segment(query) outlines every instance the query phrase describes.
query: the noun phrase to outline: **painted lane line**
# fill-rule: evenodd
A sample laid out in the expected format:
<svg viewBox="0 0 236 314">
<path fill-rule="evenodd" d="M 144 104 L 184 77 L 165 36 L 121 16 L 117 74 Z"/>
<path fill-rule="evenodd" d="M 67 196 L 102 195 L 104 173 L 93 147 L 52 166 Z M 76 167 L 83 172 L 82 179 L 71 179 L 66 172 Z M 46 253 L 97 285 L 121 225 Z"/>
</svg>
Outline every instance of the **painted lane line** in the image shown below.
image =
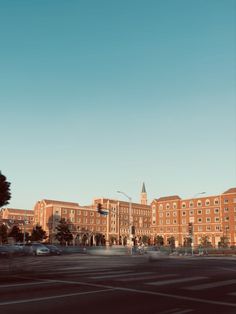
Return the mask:
<svg viewBox="0 0 236 314">
<path fill-rule="evenodd" d="M 29 282 L 17 284 L 10 284 L 4 285 L 0 285 L 0 289 L 3 288 L 10 288 L 14 287 L 27 286 L 36 285 L 40 285 L 50 283 L 52 282 L 47 281 L 49 282 L 45 281 L 40 281 L 42 282 Z"/>
<path fill-rule="evenodd" d="M 213 288 L 218 287 L 224 286 L 231 285 L 236 283 L 236 279 L 230 279 L 232 280 L 228 280 L 215 282 L 203 284 L 201 284 L 189 287 L 185 287 L 184 289 L 191 290 L 201 290 Z"/>
<path fill-rule="evenodd" d="M 156 292 L 152 291 L 135 289 L 122 287 L 117 287 L 109 285 L 90 283 L 86 282 L 82 282 L 63 280 L 49 280 L 52 282 L 58 282 L 70 284 L 75 284 L 87 286 L 104 288 L 117 290 L 121 291 L 137 293 L 151 295 L 160 296 L 174 299 L 181 300 L 192 301 L 198 303 L 211 304 L 225 306 L 231 307 L 235 307 L 236 309 L 236 303 L 226 302 L 217 301 L 198 298 L 179 295 Z"/>
<path fill-rule="evenodd" d="M 67 294 L 58 295 L 46 297 L 37 298 L 18 300 L 10 301 L 0 302 L 0 306 L 3 306 L 15 304 L 19 304 L 26 303 L 43 301 L 55 299 L 70 297 L 83 295 L 90 294 L 99 293 L 103 292 L 114 291 L 115 289 L 113 288 L 108 289 L 96 290 L 94 291 L 82 292 Z"/>
<path fill-rule="evenodd" d="M 140 277 L 127 279 L 128 278 L 122 279 L 117 279 L 117 281 L 128 281 L 126 280 L 130 281 L 128 282 L 133 281 L 143 280 L 150 279 L 166 278 L 171 277 L 178 276 L 178 274 L 167 274 L 163 275 L 153 275 Z"/>
<path fill-rule="evenodd" d="M 177 279 L 173 279 L 161 281 L 145 283 L 145 284 L 150 285 L 159 286 L 171 284 L 187 282 L 197 280 L 206 279 L 209 277 L 198 276 L 196 277 L 183 278 Z"/>
<path fill-rule="evenodd" d="M 230 295 L 236 296 L 236 292 L 232 292 L 232 293 L 227 294 Z"/>
<path fill-rule="evenodd" d="M 192 312 L 194 311 L 191 309 L 184 309 L 186 310 L 177 311 L 179 312 L 175 312 L 172 314 L 182 314 Z"/>
<path fill-rule="evenodd" d="M 128 275 L 132 276 L 130 275 L 134 275 L 136 274 L 129 271 L 124 272 L 119 274 L 114 274 L 114 271 L 113 274 L 100 276 L 101 275 L 97 276 L 91 276 L 88 278 L 93 279 L 107 279 L 112 278 L 123 277 Z"/>
</svg>

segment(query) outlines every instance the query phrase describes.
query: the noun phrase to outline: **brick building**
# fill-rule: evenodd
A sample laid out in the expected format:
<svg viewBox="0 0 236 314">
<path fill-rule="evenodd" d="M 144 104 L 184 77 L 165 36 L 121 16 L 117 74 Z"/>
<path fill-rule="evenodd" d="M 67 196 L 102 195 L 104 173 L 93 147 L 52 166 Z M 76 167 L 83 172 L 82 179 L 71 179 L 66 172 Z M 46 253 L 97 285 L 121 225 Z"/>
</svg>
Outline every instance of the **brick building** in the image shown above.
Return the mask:
<svg viewBox="0 0 236 314">
<path fill-rule="evenodd" d="M 23 209 L 3 208 L 0 211 L 0 223 L 1 223 L 5 224 L 8 228 L 8 230 L 11 230 L 14 225 L 16 225 L 23 231 L 31 233 L 33 228 L 34 222 L 34 212 L 33 210 Z"/>
<path fill-rule="evenodd" d="M 193 245 L 199 245 L 202 237 L 207 236 L 213 246 L 217 246 L 220 241 L 221 237 L 227 237 L 230 245 L 236 245 L 236 188 L 232 188 L 219 195 L 210 196 L 187 199 L 181 199 L 178 195 L 173 196 L 163 197 L 153 200 L 151 204 L 152 216 L 152 236 L 161 235 L 164 239 L 164 243 L 168 243 L 167 239 L 173 236 L 175 239 L 176 246 L 183 245 L 185 238 L 189 237 L 189 224 L 192 224 L 193 232 Z"/>
</svg>

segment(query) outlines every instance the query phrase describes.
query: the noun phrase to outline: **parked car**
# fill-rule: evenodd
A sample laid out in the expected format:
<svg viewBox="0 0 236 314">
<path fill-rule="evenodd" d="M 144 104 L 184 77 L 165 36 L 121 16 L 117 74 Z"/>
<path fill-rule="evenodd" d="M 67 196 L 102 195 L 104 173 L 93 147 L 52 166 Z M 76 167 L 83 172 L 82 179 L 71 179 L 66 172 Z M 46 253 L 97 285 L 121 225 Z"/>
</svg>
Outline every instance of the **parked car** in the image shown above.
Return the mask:
<svg viewBox="0 0 236 314">
<path fill-rule="evenodd" d="M 51 255 L 60 255 L 62 254 L 62 250 L 57 247 L 56 245 L 46 244 L 45 245 L 49 250 Z"/>
<path fill-rule="evenodd" d="M 9 249 L 5 246 L 0 246 L 0 257 L 8 257 L 10 252 L 9 253 Z"/>
<path fill-rule="evenodd" d="M 50 250 L 44 245 L 40 243 L 29 243 L 28 245 L 27 243 L 24 249 L 25 253 L 31 255 L 38 255 L 36 256 L 43 255 L 48 255 L 50 254 Z"/>
</svg>

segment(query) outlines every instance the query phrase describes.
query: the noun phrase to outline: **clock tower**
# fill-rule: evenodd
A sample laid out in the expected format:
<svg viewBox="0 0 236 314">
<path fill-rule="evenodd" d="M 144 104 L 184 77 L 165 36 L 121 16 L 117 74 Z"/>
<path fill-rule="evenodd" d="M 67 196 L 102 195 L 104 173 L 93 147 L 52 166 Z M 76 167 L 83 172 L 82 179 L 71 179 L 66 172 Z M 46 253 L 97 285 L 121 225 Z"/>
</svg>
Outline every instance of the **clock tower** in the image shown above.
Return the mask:
<svg viewBox="0 0 236 314">
<path fill-rule="evenodd" d="M 147 205 L 147 195 L 145 185 L 145 184 L 144 182 L 142 186 L 141 199 L 141 204 L 146 205 Z"/>
</svg>

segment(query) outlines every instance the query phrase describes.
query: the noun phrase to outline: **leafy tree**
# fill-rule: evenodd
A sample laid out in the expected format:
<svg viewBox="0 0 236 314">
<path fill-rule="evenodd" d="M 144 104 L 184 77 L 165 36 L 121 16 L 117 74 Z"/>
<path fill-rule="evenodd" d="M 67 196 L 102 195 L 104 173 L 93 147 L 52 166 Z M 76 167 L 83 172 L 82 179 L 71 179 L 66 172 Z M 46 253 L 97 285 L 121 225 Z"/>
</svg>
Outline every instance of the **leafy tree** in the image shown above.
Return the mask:
<svg viewBox="0 0 236 314">
<path fill-rule="evenodd" d="M 61 245 L 70 244 L 70 243 L 73 239 L 73 236 L 69 228 L 69 226 L 64 218 L 62 219 L 61 219 L 57 227 L 56 226 L 57 233 L 55 234 L 55 238 L 59 241 Z"/>
<path fill-rule="evenodd" d="M 229 238 L 227 236 L 223 236 L 220 238 L 220 242 L 218 244 L 219 247 L 224 248 L 228 248 L 229 246 Z"/>
<path fill-rule="evenodd" d="M 143 235 L 142 237 L 142 241 L 144 244 L 148 244 L 149 242 L 149 237 L 147 235 Z"/>
<path fill-rule="evenodd" d="M 175 240 L 174 236 L 172 236 L 167 239 L 169 245 L 172 251 L 175 247 Z"/>
<path fill-rule="evenodd" d="M 207 235 L 203 235 L 200 239 L 200 246 L 207 248 L 207 247 L 211 247 L 211 242 L 209 241 L 209 237 Z"/>
<path fill-rule="evenodd" d="M 14 225 L 8 235 L 8 237 L 10 237 L 14 238 L 16 242 L 21 242 L 23 241 L 24 235 L 20 229 L 17 225 Z"/>
<path fill-rule="evenodd" d="M 3 175 L 2 174 L 0 170 L 0 207 L 1 207 L 8 204 L 11 197 L 10 188 L 10 183 L 6 181 L 6 177 Z"/>
<path fill-rule="evenodd" d="M 97 246 L 103 245 L 102 244 L 102 239 L 103 235 L 101 233 L 97 233 L 95 236 L 96 247 Z"/>
<path fill-rule="evenodd" d="M 184 240 L 183 246 L 186 247 L 191 247 L 192 242 L 192 238 L 190 237 L 185 237 Z"/>
<path fill-rule="evenodd" d="M 44 231 L 40 225 L 37 225 L 33 228 L 31 236 L 31 241 L 41 241 L 47 238 L 46 231 Z"/>
<path fill-rule="evenodd" d="M 164 240 L 163 236 L 159 235 L 157 235 L 155 239 L 155 242 L 158 247 L 160 247 L 164 245 Z"/>
<path fill-rule="evenodd" d="M 8 239 L 7 234 L 7 226 L 5 224 L 1 224 L 0 227 L 0 244 L 8 243 L 7 242 L 7 237 Z"/>
</svg>

